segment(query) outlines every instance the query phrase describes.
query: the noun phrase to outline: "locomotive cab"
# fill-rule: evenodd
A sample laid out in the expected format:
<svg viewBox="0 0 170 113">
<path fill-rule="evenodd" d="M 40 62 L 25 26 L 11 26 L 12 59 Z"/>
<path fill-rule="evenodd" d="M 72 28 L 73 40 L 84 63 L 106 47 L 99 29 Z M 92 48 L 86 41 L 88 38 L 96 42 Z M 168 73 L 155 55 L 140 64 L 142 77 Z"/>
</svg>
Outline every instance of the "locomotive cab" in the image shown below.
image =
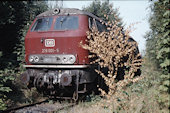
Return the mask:
<svg viewBox="0 0 170 113">
<path fill-rule="evenodd" d="M 96 19 L 99 22 L 100 19 L 94 15 L 77 9 L 67 9 L 57 9 L 45 12 L 37 16 L 30 27 L 25 37 L 25 57 L 26 65 L 24 65 L 26 71 L 21 77 L 22 81 L 30 86 L 34 86 L 41 92 L 48 95 L 54 95 L 60 97 L 67 97 L 68 95 L 72 95 L 74 99 L 78 99 L 78 94 L 82 93 L 86 93 L 87 91 L 92 90 L 93 87 L 87 85 L 94 83 L 96 78 L 96 74 L 94 74 L 93 68 L 90 67 L 89 62 L 88 56 L 90 51 L 84 49 L 80 46 L 80 42 L 86 43 L 87 36 L 86 32 L 90 30 L 90 27 L 94 24 L 92 19 Z M 104 29 L 104 26 L 101 26 L 100 29 Z"/>
</svg>

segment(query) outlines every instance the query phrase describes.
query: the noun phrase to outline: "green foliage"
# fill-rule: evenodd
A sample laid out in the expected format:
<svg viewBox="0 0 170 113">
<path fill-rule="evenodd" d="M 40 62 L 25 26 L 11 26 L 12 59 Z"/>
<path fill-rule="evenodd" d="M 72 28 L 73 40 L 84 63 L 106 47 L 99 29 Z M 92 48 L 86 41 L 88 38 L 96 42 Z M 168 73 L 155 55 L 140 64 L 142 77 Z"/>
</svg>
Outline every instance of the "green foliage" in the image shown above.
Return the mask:
<svg viewBox="0 0 170 113">
<path fill-rule="evenodd" d="M 3 110 L 7 109 L 6 108 L 6 104 L 4 102 L 6 98 L 7 98 L 5 94 L 13 90 L 9 89 L 11 88 L 7 86 L 7 83 L 10 81 L 14 80 L 14 77 L 10 76 L 9 73 L 13 73 L 13 71 L 9 69 L 5 69 L 4 71 L 0 70 L 0 111 Z"/>
<path fill-rule="evenodd" d="M 117 25 L 122 26 L 123 23 L 121 18 L 119 16 L 118 9 L 113 9 L 113 5 L 111 3 L 110 5 L 108 1 L 103 2 L 103 4 L 100 0 L 96 0 L 92 2 L 88 7 L 85 7 L 82 9 L 88 12 L 90 12 L 106 21 L 108 21 L 106 20 L 112 21 L 116 20 L 120 23 Z M 108 19 L 106 19 L 104 15 L 109 15 Z"/>
<path fill-rule="evenodd" d="M 157 67 L 158 68 L 159 68 L 162 74 L 161 74 L 160 78 L 161 80 L 159 84 L 160 85 L 159 89 L 160 93 L 159 100 L 161 109 L 170 107 L 168 98 L 167 97 L 170 93 L 170 89 L 169 85 L 170 79 L 169 75 L 170 61 L 170 39 L 169 35 L 170 31 L 169 26 L 170 21 L 169 18 L 170 11 L 169 10 L 169 0 L 157 0 L 159 1 L 152 2 L 151 8 L 152 12 L 152 14 L 149 21 L 150 23 L 150 25 L 151 31 L 146 34 L 147 43 L 146 46 L 147 50 L 147 54 L 148 58 L 152 60 Z"/>
<path fill-rule="evenodd" d="M 16 2 L 10 1 L 1 1 L 0 4 L 0 32 L 1 30 L 0 35 L 1 36 L 0 41 L 0 63 L 1 61 L 0 68 L 0 110 L 2 110 L 6 109 L 6 100 L 8 99 L 7 94 L 9 95 L 8 92 L 13 92 L 11 86 L 11 82 L 14 86 L 13 82 L 15 77 L 20 74 L 23 70 L 24 56 L 25 51 L 24 46 L 24 38 L 29 27 L 34 18 L 39 14 L 47 10 L 48 7 L 45 1 L 14 1 Z"/>
</svg>

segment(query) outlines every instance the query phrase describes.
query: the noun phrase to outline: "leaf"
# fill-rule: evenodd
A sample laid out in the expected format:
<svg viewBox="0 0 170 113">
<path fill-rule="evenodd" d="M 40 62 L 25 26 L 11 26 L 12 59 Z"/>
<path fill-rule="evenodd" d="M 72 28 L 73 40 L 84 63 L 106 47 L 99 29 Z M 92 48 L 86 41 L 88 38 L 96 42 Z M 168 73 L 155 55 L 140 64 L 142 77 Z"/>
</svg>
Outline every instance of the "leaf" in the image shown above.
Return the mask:
<svg viewBox="0 0 170 113">
<path fill-rule="evenodd" d="M 163 80 L 163 85 L 169 87 L 170 83 L 170 80 L 165 80 L 164 82 Z"/>
<path fill-rule="evenodd" d="M 163 38 L 166 38 L 168 40 L 169 39 L 169 35 L 170 31 L 166 31 L 168 32 L 164 32 Z"/>
<path fill-rule="evenodd" d="M 160 85 L 159 88 L 160 91 L 167 92 L 168 91 L 168 87 L 164 86 L 165 85 Z"/>
<path fill-rule="evenodd" d="M 168 55 L 170 51 L 170 50 L 167 46 L 167 48 L 162 48 L 159 50 L 156 58 L 158 59 L 162 58 L 164 57 L 162 56 L 167 54 Z"/>
<path fill-rule="evenodd" d="M 7 109 L 7 108 L 2 99 L 0 99 L 0 111 Z"/>
<path fill-rule="evenodd" d="M 155 50 L 150 50 L 150 53 L 155 53 Z"/>
<path fill-rule="evenodd" d="M 163 17 L 165 17 L 169 15 L 169 10 L 166 10 L 163 15 Z"/>
<path fill-rule="evenodd" d="M 169 25 L 169 21 L 165 22 L 164 22 L 163 26 L 165 27 Z"/>
<path fill-rule="evenodd" d="M 169 0 L 165 0 L 163 1 L 164 5 L 169 4 Z"/>
<path fill-rule="evenodd" d="M 166 75 L 164 74 L 160 76 L 162 79 L 170 79 L 170 75 L 168 74 Z"/>
<path fill-rule="evenodd" d="M 13 91 L 8 87 L 0 87 L 0 91 L 4 92 L 8 92 Z"/>
<path fill-rule="evenodd" d="M 170 59 L 166 58 L 163 63 L 160 64 L 160 65 L 163 69 L 163 67 L 167 67 L 170 66 Z"/>
<path fill-rule="evenodd" d="M 163 39 L 163 44 L 169 44 L 169 39 Z M 169 52 L 168 50 L 167 52 Z M 168 49 L 169 49 L 169 48 L 168 47 Z"/>
</svg>

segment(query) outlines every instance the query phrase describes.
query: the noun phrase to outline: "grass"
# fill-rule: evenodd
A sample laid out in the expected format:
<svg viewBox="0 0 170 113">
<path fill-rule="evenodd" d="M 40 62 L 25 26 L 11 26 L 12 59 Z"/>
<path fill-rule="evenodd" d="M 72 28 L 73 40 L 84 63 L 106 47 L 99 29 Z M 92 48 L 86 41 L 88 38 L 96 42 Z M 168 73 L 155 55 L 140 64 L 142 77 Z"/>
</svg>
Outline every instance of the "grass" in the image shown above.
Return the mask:
<svg viewBox="0 0 170 113">
<path fill-rule="evenodd" d="M 169 113 L 169 109 L 161 109 L 159 103 L 158 105 L 159 91 L 158 91 L 160 80 L 160 72 L 151 64 L 146 61 L 143 65 L 142 68 L 142 73 L 143 79 L 135 83 L 132 83 L 127 86 L 123 89 L 121 95 L 122 93 L 124 97 L 122 100 L 118 98 L 118 104 L 121 106 L 116 106 L 114 102 L 111 102 L 111 106 L 114 106 L 111 109 L 105 106 L 106 102 L 106 100 L 102 98 L 98 95 L 90 95 L 90 100 L 89 98 L 84 102 L 79 102 L 79 104 L 71 108 L 67 108 L 62 110 L 56 113 L 105 113 Z M 44 96 L 38 94 L 36 90 L 36 89 L 29 90 L 25 88 L 20 88 L 23 89 L 19 91 L 18 92 L 17 87 L 9 103 L 11 103 L 10 107 L 14 107 L 27 104 L 36 102 L 42 99 L 43 97 Z M 62 104 L 67 104 L 67 102 L 65 103 L 63 102 Z M 50 101 L 49 103 L 53 102 L 54 101 Z"/>
<path fill-rule="evenodd" d="M 169 110 L 164 110 L 160 109 L 160 107 L 158 103 L 158 98 L 159 94 L 157 88 L 158 90 L 159 85 L 158 85 L 160 78 L 160 74 L 158 70 L 156 70 L 156 68 L 147 62 L 145 62 L 142 67 L 142 76 L 145 77 L 141 80 L 135 83 L 133 83 L 129 85 L 125 88 L 123 92 L 127 97 L 127 98 L 118 102 L 121 106 L 117 107 L 113 107 L 113 109 L 110 109 L 105 106 L 101 106 L 101 104 L 105 104 L 105 99 L 102 99 L 98 96 L 93 96 L 90 102 L 81 102 L 76 106 L 72 107 L 74 108 L 65 109 L 59 112 L 60 113 L 103 113 L 169 113 Z M 113 101 L 112 106 L 116 105 L 115 104 Z"/>
</svg>

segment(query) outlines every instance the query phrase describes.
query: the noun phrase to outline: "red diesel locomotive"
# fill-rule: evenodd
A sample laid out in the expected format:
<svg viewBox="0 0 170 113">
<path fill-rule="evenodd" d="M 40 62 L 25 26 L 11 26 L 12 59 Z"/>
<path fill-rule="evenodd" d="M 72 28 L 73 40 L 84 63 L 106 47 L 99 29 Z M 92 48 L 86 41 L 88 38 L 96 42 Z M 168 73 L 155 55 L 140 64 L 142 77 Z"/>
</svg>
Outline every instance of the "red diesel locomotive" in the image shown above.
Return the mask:
<svg viewBox="0 0 170 113">
<path fill-rule="evenodd" d="M 29 86 L 27 87 L 36 87 L 38 91 L 42 92 L 47 95 L 53 95 L 59 97 L 70 97 L 77 101 L 78 95 L 86 93 L 96 89 L 97 84 L 101 85 L 103 79 L 99 79 L 97 75 L 94 71 L 94 67 L 90 66 L 90 60 L 88 59 L 89 51 L 84 49 L 80 46 L 80 42 L 86 43 L 87 36 L 86 32 L 91 30 L 93 25 L 101 32 L 106 30 L 106 26 L 100 22 L 101 19 L 94 15 L 90 13 L 76 9 L 70 8 L 64 9 L 56 9 L 44 12 L 37 16 L 30 27 L 25 37 L 25 57 L 26 65 L 24 65 L 26 72 L 21 75 L 21 80 Z M 135 41 L 132 38 L 131 41 Z M 139 52 L 137 49 L 137 53 Z"/>
<path fill-rule="evenodd" d="M 96 16 L 90 13 L 79 10 L 77 9 L 67 8 L 65 9 L 56 9 L 49 11 L 47 11 L 37 16 L 30 27 L 25 37 L 25 54 L 26 65 L 23 66 L 26 67 L 26 71 L 21 77 L 23 82 L 28 84 L 28 86 L 34 86 L 40 91 L 46 94 L 51 95 L 56 95 L 60 97 L 67 97 L 68 95 L 72 95 L 74 99 L 78 99 L 78 94 L 85 93 L 93 88 L 91 84 L 95 82 L 96 76 L 92 68 L 89 68 L 89 58 L 88 60 L 89 51 L 84 49 L 80 45 L 80 41 L 83 41 L 84 44 L 87 37 L 86 32 L 90 30 L 93 25 L 99 26 L 101 31 L 106 27 L 99 22 L 100 19 Z"/>
</svg>

